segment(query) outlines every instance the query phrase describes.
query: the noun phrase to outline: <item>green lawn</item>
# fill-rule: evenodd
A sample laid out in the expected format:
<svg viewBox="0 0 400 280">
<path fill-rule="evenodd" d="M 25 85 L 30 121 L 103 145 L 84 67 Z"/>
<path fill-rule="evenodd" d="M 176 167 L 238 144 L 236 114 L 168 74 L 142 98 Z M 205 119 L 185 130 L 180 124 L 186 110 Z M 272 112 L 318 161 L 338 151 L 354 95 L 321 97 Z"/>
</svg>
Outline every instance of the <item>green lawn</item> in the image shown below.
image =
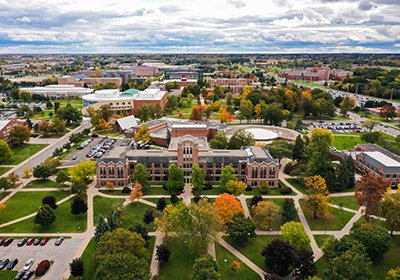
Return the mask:
<svg viewBox="0 0 400 280">
<path fill-rule="evenodd" d="M 17 165 L 24 161 L 28 158 L 32 156 L 47 146 L 46 144 L 26 144 L 22 146 L 12 149 L 13 153 L 13 156 L 8 160 L 2 163 L 4 165 Z"/>
<path fill-rule="evenodd" d="M 116 209 L 122 204 L 124 200 L 119 198 L 113 199 L 97 196 L 96 195 L 93 199 L 94 209 L 94 222 L 96 225 L 100 216 L 105 217 L 107 217 L 112 211 Z"/>
<path fill-rule="evenodd" d="M 81 280 L 91 280 L 94 275 L 96 269 L 95 262 L 95 255 L 96 243 L 94 240 L 90 240 L 81 257 L 84 263 L 84 274 Z M 75 277 L 71 276 L 69 279 L 71 280 L 76 279 Z"/>
<path fill-rule="evenodd" d="M 7 194 L 8 196 L 10 192 L 0 192 L 0 200 L 1 200 L 7 196 Z"/>
<path fill-rule="evenodd" d="M 196 257 L 192 252 L 190 252 L 183 242 L 177 238 L 172 239 L 168 240 L 167 245 L 171 251 L 171 255 L 169 259 L 168 263 L 164 264 L 160 266 L 160 273 L 161 279 L 165 280 L 188 279 L 191 272 L 194 261 Z"/>
<path fill-rule="evenodd" d="M 333 235 L 314 235 L 314 238 L 319 248 L 323 248 L 322 247 L 325 241 L 326 240 Z"/>
<path fill-rule="evenodd" d="M 0 273 L 0 279 L 3 280 L 13 280 L 16 275 L 19 272 L 15 270 L 1 270 Z"/>
<path fill-rule="evenodd" d="M 321 217 L 314 220 L 313 215 L 305 206 L 303 201 L 299 201 L 305 216 L 312 231 L 313 230 L 341 230 L 353 216 L 354 214 L 347 211 L 341 210 L 336 208 L 330 207 L 330 217 Z"/>
<path fill-rule="evenodd" d="M 157 203 L 159 199 L 160 198 L 147 198 L 143 197 L 143 199 L 150 202 Z M 167 204 L 171 204 L 171 202 L 170 197 L 165 197 Z"/>
<path fill-rule="evenodd" d="M 13 168 L 11 167 L 0 167 L 0 176 L 4 174 L 11 169 Z"/>
<path fill-rule="evenodd" d="M 164 189 L 160 186 L 154 187 L 156 186 L 151 186 L 149 189 L 144 192 L 144 195 L 170 195 L 170 193 L 166 190 Z"/>
<path fill-rule="evenodd" d="M 34 217 L 25 220 L 15 224 L 0 228 L 0 232 L 5 233 L 55 233 L 60 232 L 64 233 L 77 232 L 82 232 L 86 231 L 87 221 L 87 214 L 78 215 L 74 215 L 70 213 L 71 205 L 70 201 L 67 201 L 57 207 L 54 211 L 56 218 L 54 223 L 48 227 L 43 227 L 39 225 L 34 225 Z M 84 199 L 86 200 L 86 196 Z"/>
<path fill-rule="evenodd" d="M 147 210 L 154 210 L 153 215 L 155 218 L 157 214 L 155 208 L 139 202 L 134 202 L 132 203 L 131 203 L 127 206 L 123 208 L 121 215 L 121 220 L 125 228 L 129 228 L 136 224 L 137 223 L 144 224 L 149 231 L 153 231 L 154 229 L 154 223 L 151 223 L 147 225 L 143 223 L 143 219 L 144 215 Z"/>
<path fill-rule="evenodd" d="M 276 239 L 280 239 L 280 236 L 262 235 L 249 239 L 248 243 L 245 247 L 241 247 L 236 245 L 232 242 L 229 239 L 229 237 L 223 238 L 228 242 L 244 255 L 263 270 L 267 270 L 264 262 L 264 258 L 260 254 L 263 249 L 264 248 L 271 242 Z"/>
<path fill-rule="evenodd" d="M 394 236 L 390 243 L 390 250 L 385 254 L 384 258 L 371 266 L 372 279 L 376 280 L 381 279 L 385 279 L 386 276 L 389 269 L 399 266 L 399 260 L 398 258 L 400 250 L 400 236 Z M 327 259 L 324 256 L 318 260 L 316 264 L 318 271 L 318 275 L 322 277 L 323 270 L 326 269 L 329 264 Z"/>
<path fill-rule="evenodd" d="M 307 188 L 302 184 L 301 184 L 299 180 L 294 178 L 290 178 L 285 180 L 289 181 L 287 182 L 289 183 L 295 188 L 299 191 L 304 194 L 306 194 Z"/>
<path fill-rule="evenodd" d="M 69 192 L 55 191 L 49 191 L 47 192 L 19 192 L 12 196 L 6 203 L 6 207 L 0 216 L 0 224 L 8 222 L 15 219 L 20 218 L 33 213 L 42 205 L 41 202 L 44 197 L 51 195 L 55 197 L 57 201 L 61 200 L 69 195 Z"/>
<path fill-rule="evenodd" d="M 63 185 L 61 184 L 51 180 L 46 179 L 44 180 L 36 180 L 32 181 L 23 188 L 59 188 Z"/>
<path fill-rule="evenodd" d="M 122 195 L 127 196 L 131 195 L 128 193 L 122 193 L 122 191 L 120 190 L 100 190 L 99 192 L 109 195 L 116 196 L 120 196 Z"/>
<path fill-rule="evenodd" d="M 260 280 L 260 276 L 223 247 L 217 243 L 215 244 L 217 261 L 221 275 L 221 279 L 225 280 L 229 279 L 230 280 Z M 232 272 L 231 265 L 232 261 L 236 261 L 240 262 L 240 270 L 236 273 Z M 176 279 L 188 279 L 186 278 L 173 278 Z"/>
<path fill-rule="evenodd" d="M 345 134 L 335 134 L 332 142 L 332 146 L 333 146 L 339 150 L 349 150 L 353 149 L 355 145 L 366 143 L 360 139 L 360 135 L 358 134 L 351 135 Z"/>
<path fill-rule="evenodd" d="M 336 205 L 351 209 L 356 210 L 358 210 L 360 207 L 355 197 L 353 196 L 347 196 L 343 197 L 331 197 L 331 203 Z"/>
</svg>

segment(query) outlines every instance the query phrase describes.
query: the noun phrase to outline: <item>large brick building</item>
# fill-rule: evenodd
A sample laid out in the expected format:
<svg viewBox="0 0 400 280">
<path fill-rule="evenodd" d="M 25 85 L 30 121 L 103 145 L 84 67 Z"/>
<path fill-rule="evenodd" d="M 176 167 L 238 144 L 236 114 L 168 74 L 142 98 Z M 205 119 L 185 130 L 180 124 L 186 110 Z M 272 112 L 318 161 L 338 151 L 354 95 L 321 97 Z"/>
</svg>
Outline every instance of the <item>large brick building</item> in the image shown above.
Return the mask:
<svg viewBox="0 0 400 280">
<path fill-rule="evenodd" d="M 0 121 L 0 139 L 3 140 L 8 141 L 8 134 L 11 129 L 16 126 L 25 126 L 25 122 L 17 120 L 18 119 L 13 119 L 11 120 L 4 120 Z"/>
<path fill-rule="evenodd" d="M 198 137 L 184 133 L 186 127 L 178 126 L 172 127 L 172 135 L 180 135 L 185 134 L 182 136 L 172 137 L 168 149 L 164 150 L 133 150 L 127 147 L 116 147 L 107 154 L 97 161 L 97 186 L 103 186 L 108 182 L 112 182 L 117 186 L 127 186 L 131 184 L 130 177 L 135 168 L 136 164 L 140 163 L 144 164 L 151 175 L 150 182 L 166 182 L 168 178 L 168 168 L 170 164 L 174 164 L 183 169 L 185 178 L 185 183 L 190 183 L 190 176 L 193 164 L 198 164 L 203 170 L 206 175 L 206 180 L 210 182 L 216 182 L 220 181 L 222 169 L 227 165 L 231 165 L 236 171 L 237 178 L 252 186 L 257 186 L 264 182 L 271 187 L 278 187 L 279 161 L 271 156 L 266 148 L 257 146 L 243 147 L 238 150 L 216 150 L 209 148 L 207 138 L 205 137 Z M 195 128 L 189 127 L 187 132 Z M 199 131 L 203 129 L 199 127 Z"/>
</svg>

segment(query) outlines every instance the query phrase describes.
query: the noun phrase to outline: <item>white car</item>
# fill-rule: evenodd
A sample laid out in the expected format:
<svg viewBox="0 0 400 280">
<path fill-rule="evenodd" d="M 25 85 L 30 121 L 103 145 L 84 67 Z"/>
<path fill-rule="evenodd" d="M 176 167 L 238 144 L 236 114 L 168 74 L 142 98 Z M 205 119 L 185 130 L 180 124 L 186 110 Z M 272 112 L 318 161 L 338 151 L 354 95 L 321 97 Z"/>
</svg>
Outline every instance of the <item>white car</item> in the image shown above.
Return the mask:
<svg viewBox="0 0 400 280">
<path fill-rule="evenodd" d="M 24 264 L 23 269 L 24 271 L 28 271 L 32 266 L 34 262 L 34 260 L 32 259 L 30 259 Z"/>
</svg>

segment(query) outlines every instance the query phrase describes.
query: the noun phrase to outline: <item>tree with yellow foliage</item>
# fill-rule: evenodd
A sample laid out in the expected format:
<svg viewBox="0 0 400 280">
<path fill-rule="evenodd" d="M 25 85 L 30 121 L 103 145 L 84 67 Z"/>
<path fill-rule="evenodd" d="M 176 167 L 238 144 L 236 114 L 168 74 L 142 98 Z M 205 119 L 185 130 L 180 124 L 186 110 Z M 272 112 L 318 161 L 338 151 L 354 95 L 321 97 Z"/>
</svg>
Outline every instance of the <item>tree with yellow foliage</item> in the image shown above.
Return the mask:
<svg viewBox="0 0 400 280">
<path fill-rule="evenodd" d="M 234 119 L 233 115 L 226 110 L 226 107 L 221 107 L 220 111 L 220 115 L 219 118 L 222 124 L 223 123 L 229 123 L 233 121 Z"/>
<path fill-rule="evenodd" d="M 308 209 L 313 212 L 313 217 L 316 219 L 319 215 L 326 216 L 329 212 L 329 201 L 330 197 L 326 182 L 324 178 L 318 175 L 314 176 L 311 176 L 304 179 L 307 190 L 307 194 L 305 202 Z"/>
<path fill-rule="evenodd" d="M 32 169 L 28 168 L 24 168 L 23 170 L 24 176 L 24 178 L 29 178 L 30 177 L 32 173 Z"/>
<path fill-rule="evenodd" d="M 276 220 L 279 216 L 279 205 L 278 207 L 275 203 L 268 201 L 261 201 L 254 205 L 252 207 L 252 216 L 254 223 L 258 229 L 263 230 L 268 230 L 272 228 L 272 226 Z"/>
<path fill-rule="evenodd" d="M 107 121 L 102 118 L 99 121 L 98 129 L 100 129 L 104 131 L 106 134 L 106 130 L 111 128 L 111 126 Z"/>
<path fill-rule="evenodd" d="M 142 188 L 142 187 L 140 183 L 136 182 L 133 189 L 132 190 L 130 194 L 130 201 L 134 201 L 136 198 L 138 202 L 142 197 L 143 195 Z"/>
<path fill-rule="evenodd" d="M 6 204 L 4 203 L 0 203 L 0 212 L 1 214 L 2 210 L 6 208 Z"/>
<path fill-rule="evenodd" d="M 264 112 L 266 108 L 266 105 L 264 101 L 262 100 L 261 102 L 257 104 L 254 108 L 254 111 L 256 119 L 260 121 L 262 120 L 264 116 Z"/>
<path fill-rule="evenodd" d="M 247 186 L 244 182 L 235 180 L 229 180 L 226 185 L 227 191 L 231 194 L 235 196 L 240 196 L 238 195 L 244 194 L 245 190 Z"/>
<path fill-rule="evenodd" d="M 142 125 L 139 129 L 135 135 L 135 140 L 138 142 L 146 143 L 151 140 L 150 136 L 150 132 L 149 129 L 147 125 Z"/>
</svg>

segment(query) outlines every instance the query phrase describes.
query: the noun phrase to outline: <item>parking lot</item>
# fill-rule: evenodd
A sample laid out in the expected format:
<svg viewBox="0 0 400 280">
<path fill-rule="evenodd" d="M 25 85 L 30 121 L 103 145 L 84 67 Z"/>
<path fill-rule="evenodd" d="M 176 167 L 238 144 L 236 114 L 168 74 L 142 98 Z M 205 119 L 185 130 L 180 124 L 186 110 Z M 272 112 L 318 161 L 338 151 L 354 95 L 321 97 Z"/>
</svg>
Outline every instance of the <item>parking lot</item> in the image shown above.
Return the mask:
<svg viewBox="0 0 400 280">
<path fill-rule="evenodd" d="M 0 246 L 0 259 L 3 260 L 7 258 L 11 259 L 16 258 L 18 259 L 18 263 L 14 269 L 20 271 L 27 260 L 32 258 L 34 262 L 31 269 L 36 269 L 38 263 L 44 260 L 53 261 L 53 264 L 44 276 L 41 277 L 42 280 L 55 280 L 62 279 L 62 273 L 67 270 L 70 263 L 81 244 L 82 240 L 76 238 L 70 239 L 65 239 L 63 243 L 59 246 L 55 246 L 56 238 L 51 238 L 47 244 L 43 246 L 36 246 L 32 245 L 30 246 L 25 245 L 21 247 L 17 247 L 18 239 L 16 239 L 7 247 Z"/>
<path fill-rule="evenodd" d="M 90 159 L 96 160 L 97 159 L 92 156 L 93 157 L 88 157 L 89 152 L 97 146 L 103 145 L 107 142 L 107 138 L 108 137 L 96 137 L 86 146 L 81 149 L 77 149 L 69 154 L 67 157 L 66 156 L 62 165 L 65 166 L 71 166 L 76 164 L 83 160 Z M 111 145 L 110 144 L 108 148 L 103 155 L 103 156 L 109 152 L 112 148 L 116 146 L 120 146 L 125 144 L 125 140 L 117 139 L 113 140 L 117 140 Z M 112 139 L 114 138 L 108 138 L 108 139 Z"/>
<path fill-rule="evenodd" d="M 310 123 L 310 128 L 324 128 L 329 130 L 335 133 L 356 133 L 367 132 L 367 130 L 361 127 L 359 123 L 341 122 L 326 122 L 320 121 L 322 122 L 318 122 Z"/>
</svg>

